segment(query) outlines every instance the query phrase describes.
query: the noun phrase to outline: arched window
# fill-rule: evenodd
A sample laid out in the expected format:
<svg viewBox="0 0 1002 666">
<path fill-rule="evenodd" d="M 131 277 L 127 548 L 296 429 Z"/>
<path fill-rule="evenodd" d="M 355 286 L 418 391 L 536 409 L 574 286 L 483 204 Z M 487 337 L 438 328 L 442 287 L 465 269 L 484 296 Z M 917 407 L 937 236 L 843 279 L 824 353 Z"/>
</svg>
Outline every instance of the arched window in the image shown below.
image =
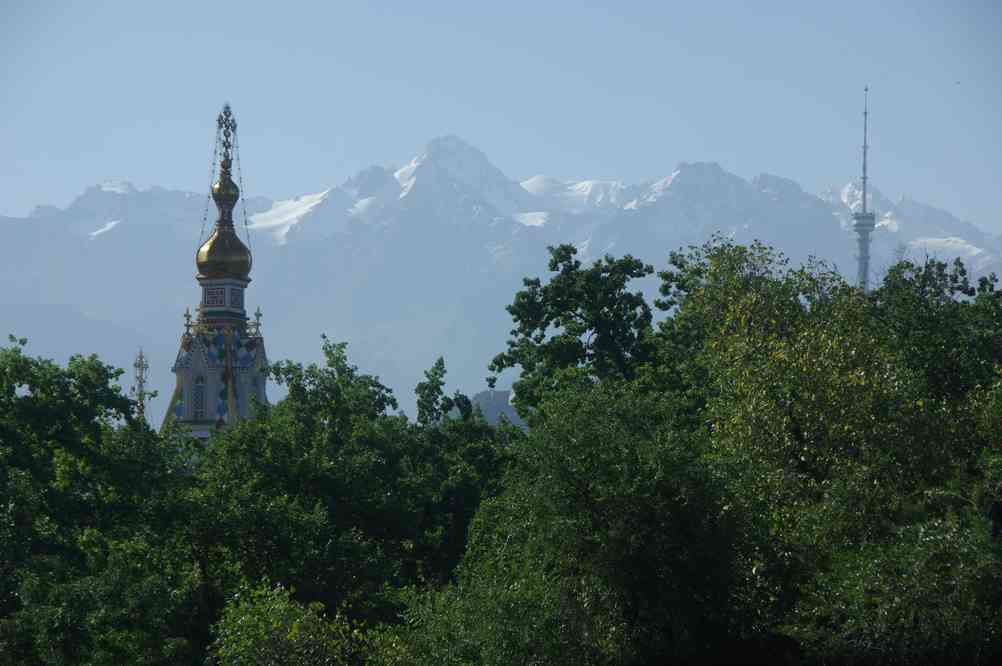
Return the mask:
<svg viewBox="0 0 1002 666">
<path fill-rule="evenodd" d="M 205 379 L 202 375 L 195 378 L 192 400 L 193 420 L 205 420 Z"/>
</svg>

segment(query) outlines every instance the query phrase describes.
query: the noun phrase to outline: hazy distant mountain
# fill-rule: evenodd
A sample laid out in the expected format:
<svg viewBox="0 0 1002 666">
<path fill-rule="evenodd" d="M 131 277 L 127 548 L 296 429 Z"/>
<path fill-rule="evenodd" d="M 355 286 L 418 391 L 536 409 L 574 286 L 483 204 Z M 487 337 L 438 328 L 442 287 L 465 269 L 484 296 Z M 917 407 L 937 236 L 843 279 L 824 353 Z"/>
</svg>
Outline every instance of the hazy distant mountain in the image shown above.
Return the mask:
<svg viewBox="0 0 1002 666">
<path fill-rule="evenodd" d="M 413 412 L 413 387 L 440 354 L 445 356 L 450 384 L 472 394 L 483 388 L 487 361 L 502 348 L 512 323 L 504 309 L 525 276 L 546 274 L 546 245 L 573 242 L 585 258 L 631 253 L 661 267 L 670 251 L 722 232 L 742 241 L 758 239 L 782 249 L 795 261 L 818 255 L 853 275 L 855 243 L 849 224 L 861 195 L 854 183 L 814 196 L 789 179 L 764 174 L 747 181 L 712 163 L 683 163 L 663 179 L 637 184 L 598 180 L 567 181 L 539 174 L 518 183 L 497 169 L 481 151 L 453 136 L 432 140 L 422 153 L 400 168 L 370 167 L 338 186 L 281 200 L 256 197 L 246 203 L 255 263 L 247 298 L 250 311 L 260 305 L 269 357 L 307 361 L 319 359 L 319 334 L 348 341 L 351 360 L 393 387 L 407 410 Z M 140 344 L 151 358 L 151 385 L 162 393 L 149 412 L 158 416 L 173 385 L 169 369 L 182 327 L 181 313 L 199 299 L 193 257 L 204 222 L 207 234 L 215 214 L 205 195 L 154 188 L 140 191 L 127 182 L 112 182 L 86 189 L 68 208 L 39 207 L 26 218 L 0 218 L 0 333 L 29 337 L 31 353 L 63 359 L 73 351 L 99 351 L 107 361 L 128 369 Z M 908 199 L 892 202 L 873 189 L 870 204 L 878 215 L 873 264 L 876 280 L 898 254 L 962 257 L 976 272 L 1001 271 L 1002 241 L 944 211 Z"/>
</svg>

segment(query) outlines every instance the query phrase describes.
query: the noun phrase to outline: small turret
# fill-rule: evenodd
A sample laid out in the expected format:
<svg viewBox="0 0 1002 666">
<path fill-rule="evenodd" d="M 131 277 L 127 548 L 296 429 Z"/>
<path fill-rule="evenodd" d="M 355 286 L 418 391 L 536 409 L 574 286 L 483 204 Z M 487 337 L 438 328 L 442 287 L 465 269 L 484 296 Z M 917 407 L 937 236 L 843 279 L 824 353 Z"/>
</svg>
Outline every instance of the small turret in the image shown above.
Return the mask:
<svg viewBox="0 0 1002 666">
<path fill-rule="evenodd" d="M 138 418 L 145 419 L 145 410 L 146 402 L 152 396 L 146 390 L 146 384 L 148 376 L 149 365 L 143 352 L 142 348 L 140 348 L 133 366 L 135 372 L 134 377 L 134 384 L 131 390 L 136 402 L 136 414 Z"/>
</svg>

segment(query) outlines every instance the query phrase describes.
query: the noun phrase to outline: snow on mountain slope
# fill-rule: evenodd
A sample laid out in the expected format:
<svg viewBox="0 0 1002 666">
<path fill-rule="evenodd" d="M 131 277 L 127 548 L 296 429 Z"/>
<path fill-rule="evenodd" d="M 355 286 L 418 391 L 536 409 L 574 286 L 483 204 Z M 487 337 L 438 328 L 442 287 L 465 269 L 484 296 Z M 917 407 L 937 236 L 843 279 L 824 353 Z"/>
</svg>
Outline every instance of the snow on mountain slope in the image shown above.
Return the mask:
<svg viewBox="0 0 1002 666">
<path fill-rule="evenodd" d="M 567 188 L 569 182 L 552 177 L 540 174 L 524 180 L 519 184 L 527 191 L 537 196 L 551 196 L 558 193 Z"/>
<path fill-rule="evenodd" d="M 486 155 L 456 136 L 450 135 L 434 139 L 428 143 L 424 152 L 394 174 L 401 187 L 399 198 L 408 197 L 416 188 L 422 188 L 431 193 L 439 194 L 445 190 L 471 194 L 491 208 L 493 213 L 505 216 L 510 216 L 532 207 L 532 197 L 517 183 L 507 177 L 487 159 Z"/>
<path fill-rule="evenodd" d="M 577 213 L 605 209 L 621 208 L 627 201 L 634 188 L 625 186 L 621 181 L 611 180 L 597 180 L 565 181 L 542 175 L 536 175 L 519 183 L 523 189 L 541 199 L 551 206 L 565 211 Z"/>
<path fill-rule="evenodd" d="M 860 212 L 862 204 L 862 189 L 860 181 L 851 181 L 841 188 L 837 193 L 832 189 L 827 190 L 823 195 L 830 203 L 844 207 L 851 213 Z M 894 206 L 893 202 L 887 198 L 876 188 L 871 185 L 868 189 L 867 204 L 868 210 L 879 214 L 891 210 Z"/>
<path fill-rule="evenodd" d="M 718 164 L 703 162 L 687 163 L 683 162 L 668 176 L 641 187 L 638 196 L 627 202 L 616 217 L 596 230 L 588 245 L 595 252 L 629 253 L 649 261 L 661 261 L 672 250 L 692 244 L 700 244 L 715 234 L 722 234 L 743 243 L 757 239 L 783 250 L 796 262 L 814 255 L 823 255 L 839 266 L 847 264 L 852 243 L 841 230 L 830 206 L 815 196 L 805 192 L 793 181 L 765 174 L 748 181 L 725 170 Z"/>
<path fill-rule="evenodd" d="M 933 238 L 922 237 L 907 242 L 907 249 L 920 260 L 926 256 L 942 261 L 950 261 L 955 258 L 961 258 L 970 272 L 981 273 L 991 268 L 992 263 L 998 259 L 985 250 L 959 237 Z"/>
<path fill-rule="evenodd" d="M 119 180 L 107 180 L 98 186 L 101 191 L 117 194 L 130 194 L 136 192 L 137 190 L 131 182 L 123 180 Z"/>
<path fill-rule="evenodd" d="M 986 244 L 991 242 L 991 237 L 973 224 L 961 220 L 944 210 L 918 202 L 907 196 L 903 196 L 896 203 L 893 210 L 895 217 L 906 220 L 911 232 L 916 235 L 957 236 L 974 241 L 978 244 Z"/>
<path fill-rule="evenodd" d="M 547 221 L 549 217 L 549 213 L 544 211 L 532 211 L 534 212 L 520 213 L 515 215 L 515 219 L 520 223 L 526 226 L 535 226 L 533 227 L 543 226 Z"/>
<path fill-rule="evenodd" d="M 639 184 L 594 179 L 566 180 L 540 175 L 518 182 L 506 176 L 480 151 L 454 136 L 434 139 L 401 169 L 373 165 L 330 189 L 273 200 L 257 196 L 245 200 L 253 238 L 254 273 L 247 304 L 262 307 L 270 357 L 319 361 L 319 333 L 349 342 L 352 361 L 394 387 L 406 409 L 415 384 L 440 354 L 445 354 L 451 383 L 472 394 L 481 387 L 485 363 L 502 348 L 511 322 L 505 310 L 525 276 L 546 276 L 547 246 L 573 242 L 586 262 L 605 253 L 631 254 L 661 267 L 671 251 L 722 232 L 741 243 L 759 239 L 787 253 L 796 262 L 814 255 L 835 263 L 851 280 L 856 246 L 850 218 L 861 197 L 856 183 L 812 195 L 792 180 L 765 174 L 746 180 L 713 163 L 682 163 L 666 177 Z M 169 366 L 182 326 L 181 314 L 199 299 L 192 258 L 206 211 L 206 232 L 216 213 L 207 195 L 118 182 L 90 187 L 65 209 L 41 206 L 27 218 L 5 219 L 0 226 L 0 303 L 70 304 L 92 317 L 133 331 L 165 365 L 153 368 L 153 382 L 166 396 L 170 385 Z M 879 214 L 873 249 L 874 280 L 903 248 L 912 257 L 963 258 L 975 272 L 1000 269 L 1002 241 L 944 211 L 905 198 L 893 203 L 871 187 L 871 207 Z M 42 340 L 56 315 L 6 331 Z M 62 331 L 74 326 L 67 314 Z"/>
<path fill-rule="evenodd" d="M 92 241 L 99 236 L 109 231 L 119 224 L 121 220 L 113 220 L 108 222 L 100 228 L 90 233 L 89 235 Z"/>
<path fill-rule="evenodd" d="M 717 162 L 698 162 L 690 163 L 682 162 L 670 176 L 652 184 L 641 197 L 645 202 L 654 203 L 664 196 L 696 196 L 709 194 L 731 198 L 738 192 L 746 193 L 753 189 L 750 183 L 739 177 L 726 171 Z"/>
<path fill-rule="evenodd" d="M 570 184 L 566 198 L 578 204 L 576 208 L 581 210 L 590 209 L 620 207 L 625 203 L 625 199 L 630 190 L 620 181 L 586 180 Z"/>
<path fill-rule="evenodd" d="M 681 169 L 679 168 L 674 171 L 669 175 L 658 180 L 646 187 L 639 200 L 645 203 L 654 203 L 669 190 L 674 180 L 679 174 Z M 632 208 L 637 208 L 639 202 L 632 202 Z"/>
<path fill-rule="evenodd" d="M 252 215 L 250 219 L 250 225 L 252 230 L 269 232 L 280 245 L 287 242 L 290 229 L 295 225 L 300 224 L 304 217 L 320 204 L 324 202 L 331 190 L 328 189 L 318 193 L 305 195 L 292 199 L 283 200 L 274 202 L 268 210 Z"/>
<path fill-rule="evenodd" d="M 877 265 L 887 266 L 897 257 L 905 257 L 920 262 L 927 256 L 946 261 L 959 257 L 976 273 L 999 272 L 1002 267 L 1002 244 L 972 224 L 961 220 L 948 212 L 916 201 L 908 197 L 902 197 L 896 202 L 891 201 L 876 188 L 870 187 L 868 193 L 868 208 L 876 213 L 878 219 L 873 238 L 874 253 L 879 257 Z M 834 215 L 847 234 L 851 236 L 852 214 L 860 209 L 862 196 L 860 184 L 852 182 L 838 190 L 828 189 L 820 197 L 832 206 Z"/>
</svg>

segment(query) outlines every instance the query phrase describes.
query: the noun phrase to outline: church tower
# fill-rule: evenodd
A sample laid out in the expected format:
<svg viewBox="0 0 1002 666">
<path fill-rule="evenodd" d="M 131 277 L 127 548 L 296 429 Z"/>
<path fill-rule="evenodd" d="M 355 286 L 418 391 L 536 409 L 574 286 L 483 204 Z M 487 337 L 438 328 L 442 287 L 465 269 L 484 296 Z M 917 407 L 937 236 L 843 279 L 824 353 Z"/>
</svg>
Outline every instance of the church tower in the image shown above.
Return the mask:
<svg viewBox="0 0 1002 666">
<path fill-rule="evenodd" d="M 172 370 L 176 376 L 176 385 L 164 422 L 172 420 L 184 426 L 196 437 L 205 438 L 215 429 L 224 427 L 251 414 L 253 402 L 266 403 L 266 373 L 267 363 L 260 325 L 260 308 L 253 321 L 249 321 L 245 309 L 244 293 L 251 280 L 249 276 L 252 264 L 251 252 L 236 234 L 233 212 L 240 195 L 232 174 L 234 153 L 239 164 L 236 135 L 237 124 L 228 103 L 217 118 L 217 154 L 221 153 L 218 178 L 212 186 L 211 195 L 218 210 L 218 217 L 212 233 L 196 252 L 197 280 L 201 288 L 201 300 L 194 323 L 189 310 L 185 312 L 185 330 L 181 337 L 180 349 Z"/>
</svg>

